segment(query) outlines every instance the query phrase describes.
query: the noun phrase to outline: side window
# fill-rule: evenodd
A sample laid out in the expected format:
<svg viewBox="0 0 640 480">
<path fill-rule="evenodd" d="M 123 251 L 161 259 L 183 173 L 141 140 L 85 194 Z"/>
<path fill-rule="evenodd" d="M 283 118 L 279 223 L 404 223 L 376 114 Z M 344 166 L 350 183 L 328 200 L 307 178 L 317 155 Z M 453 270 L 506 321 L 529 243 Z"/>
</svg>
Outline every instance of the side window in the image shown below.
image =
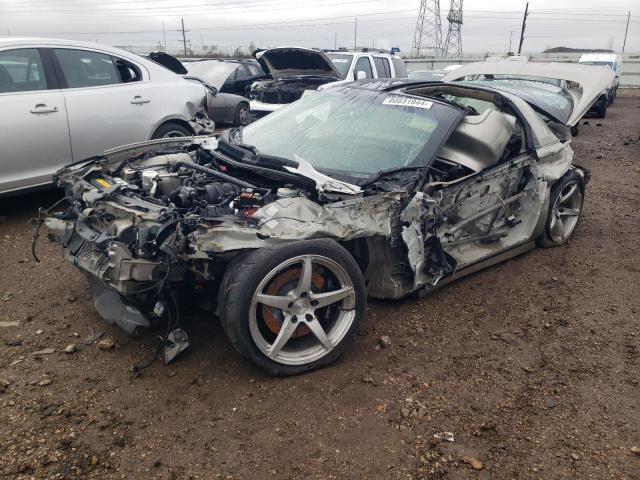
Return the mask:
<svg viewBox="0 0 640 480">
<path fill-rule="evenodd" d="M 354 79 L 358 80 L 357 79 L 357 71 L 361 71 L 365 72 L 366 76 L 365 78 L 369 79 L 373 78 L 373 74 L 371 64 L 368 57 L 359 57 L 354 68 Z"/>
<path fill-rule="evenodd" d="M 406 68 L 404 62 L 399 58 L 392 58 L 392 60 L 395 72 L 395 77 L 398 78 L 407 78 L 408 76 Z"/>
<path fill-rule="evenodd" d="M 247 65 L 247 67 L 249 70 L 251 76 L 259 76 L 263 75 L 263 73 L 261 69 L 255 65 Z"/>
<path fill-rule="evenodd" d="M 391 71 L 389 62 L 387 58 L 379 57 L 373 57 L 377 72 L 379 78 L 391 78 Z"/>
<path fill-rule="evenodd" d="M 129 83 L 143 80 L 142 79 L 142 74 L 139 68 L 135 65 L 130 62 L 120 58 L 116 57 L 112 57 L 115 65 L 117 69 L 122 83 Z"/>
<path fill-rule="evenodd" d="M 16 49 L 0 52 L 0 93 L 46 90 L 47 88 L 43 65 L 38 49 Z"/>
<path fill-rule="evenodd" d="M 92 51 L 65 49 L 53 49 L 55 55 L 59 62 L 68 87 L 69 88 L 77 88 L 101 86 L 123 83 L 119 72 L 113 57 L 109 55 Z"/>
<path fill-rule="evenodd" d="M 248 70 L 246 66 L 245 65 L 241 65 L 236 69 L 235 78 L 237 80 L 244 80 L 248 78 L 249 78 Z"/>
</svg>

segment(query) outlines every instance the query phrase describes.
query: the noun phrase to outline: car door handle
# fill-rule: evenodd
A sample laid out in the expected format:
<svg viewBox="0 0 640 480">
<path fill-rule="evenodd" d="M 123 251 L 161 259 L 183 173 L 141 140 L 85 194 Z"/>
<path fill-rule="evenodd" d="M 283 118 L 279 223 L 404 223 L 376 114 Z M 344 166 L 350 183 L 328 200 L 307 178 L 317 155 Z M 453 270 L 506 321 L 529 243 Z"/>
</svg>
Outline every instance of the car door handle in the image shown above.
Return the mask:
<svg viewBox="0 0 640 480">
<path fill-rule="evenodd" d="M 52 107 L 49 107 L 45 104 L 37 104 L 36 106 L 29 111 L 33 114 L 52 113 L 58 112 L 58 108 L 56 106 Z"/>
<path fill-rule="evenodd" d="M 130 103 L 133 104 L 143 104 L 150 103 L 151 100 L 143 98 L 144 97 L 139 96 L 135 96 L 131 101 Z"/>
</svg>

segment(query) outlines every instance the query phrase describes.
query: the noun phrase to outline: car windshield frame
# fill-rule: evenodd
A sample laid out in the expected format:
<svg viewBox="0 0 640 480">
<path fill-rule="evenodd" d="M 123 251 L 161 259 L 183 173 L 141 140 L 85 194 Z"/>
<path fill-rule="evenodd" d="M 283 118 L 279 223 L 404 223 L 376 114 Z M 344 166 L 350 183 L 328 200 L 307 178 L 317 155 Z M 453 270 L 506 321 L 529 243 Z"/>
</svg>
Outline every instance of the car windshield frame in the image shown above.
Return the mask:
<svg viewBox="0 0 640 480">
<path fill-rule="evenodd" d="M 355 55 L 350 53 L 345 53 L 329 52 L 325 54 L 331 61 L 334 66 L 339 73 L 342 79 L 346 79 L 350 70 L 351 65 L 353 64 Z M 340 60 L 337 64 L 335 60 Z M 345 64 L 347 68 L 342 68 Z M 343 62 L 344 59 L 347 62 Z"/>
<path fill-rule="evenodd" d="M 359 183 L 379 176 L 381 172 L 400 170 L 423 170 L 417 167 L 430 167 L 440 148 L 467 112 L 463 108 L 432 98 L 409 94 L 400 89 L 389 91 L 382 91 L 347 86 L 332 88 L 303 98 L 243 128 L 241 143 L 253 146 L 262 153 L 295 161 L 306 160 L 318 171 L 339 180 L 354 183 Z"/>
</svg>

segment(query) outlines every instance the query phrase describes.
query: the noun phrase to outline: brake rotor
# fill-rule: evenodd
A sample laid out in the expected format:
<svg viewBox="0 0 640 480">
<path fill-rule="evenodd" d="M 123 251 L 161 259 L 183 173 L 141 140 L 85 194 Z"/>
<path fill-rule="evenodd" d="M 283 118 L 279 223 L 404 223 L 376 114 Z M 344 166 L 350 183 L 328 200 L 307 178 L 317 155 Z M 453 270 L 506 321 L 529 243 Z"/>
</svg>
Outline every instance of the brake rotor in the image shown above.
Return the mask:
<svg viewBox="0 0 640 480">
<path fill-rule="evenodd" d="M 299 268 L 286 271 L 277 276 L 269 285 L 264 293 L 268 295 L 285 295 L 296 286 L 303 270 Z M 265 322 L 270 331 L 277 335 L 280 331 L 283 320 L 274 315 L 274 308 L 263 304 L 262 307 L 262 315 Z M 325 279 L 318 272 L 313 272 L 311 282 L 314 291 L 321 291 L 325 285 Z M 302 337 L 310 333 L 310 330 L 305 324 L 300 324 L 293 334 L 292 338 Z M 284 288 L 291 284 L 291 288 Z"/>
</svg>

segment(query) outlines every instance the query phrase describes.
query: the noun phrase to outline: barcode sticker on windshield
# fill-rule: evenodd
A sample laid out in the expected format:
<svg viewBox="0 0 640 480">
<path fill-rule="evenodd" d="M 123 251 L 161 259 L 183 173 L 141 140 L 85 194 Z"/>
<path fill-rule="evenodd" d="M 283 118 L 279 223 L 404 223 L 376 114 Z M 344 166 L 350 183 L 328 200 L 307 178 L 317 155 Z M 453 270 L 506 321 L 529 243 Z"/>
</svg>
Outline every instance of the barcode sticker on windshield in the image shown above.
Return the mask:
<svg viewBox="0 0 640 480">
<path fill-rule="evenodd" d="M 393 95 L 389 95 L 384 99 L 383 104 L 384 105 L 401 106 L 419 108 L 428 109 L 432 108 L 433 102 L 421 99 L 405 96 Z"/>
</svg>

